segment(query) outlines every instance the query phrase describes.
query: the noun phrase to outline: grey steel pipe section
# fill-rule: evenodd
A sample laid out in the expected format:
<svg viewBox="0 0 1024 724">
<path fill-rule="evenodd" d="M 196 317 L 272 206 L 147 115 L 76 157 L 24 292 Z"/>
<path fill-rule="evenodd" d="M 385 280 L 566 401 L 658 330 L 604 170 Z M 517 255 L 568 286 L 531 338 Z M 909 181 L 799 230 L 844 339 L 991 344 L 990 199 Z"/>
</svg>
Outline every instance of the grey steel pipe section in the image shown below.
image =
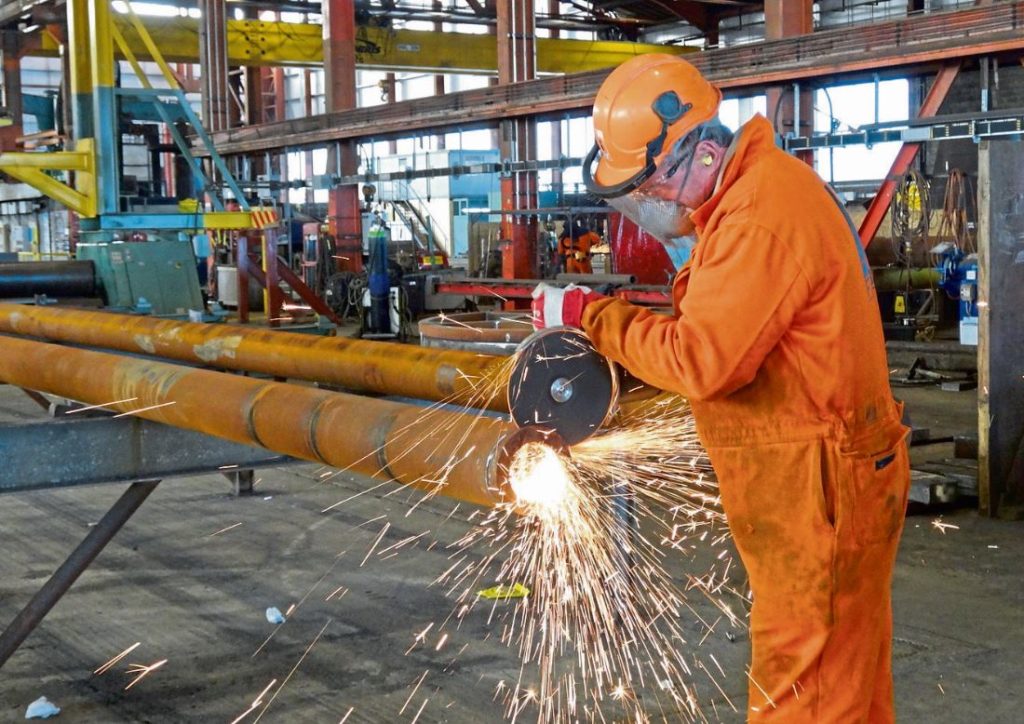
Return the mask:
<svg viewBox="0 0 1024 724">
<path fill-rule="evenodd" d="M 16 262 L 0 263 L 0 298 L 30 298 L 36 295 L 45 295 L 59 298 L 95 296 L 97 292 L 93 262 L 89 261 L 42 261 L 38 262 Z"/>
<path fill-rule="evenodd" d="M 573 283 L 592 286 L 609 284 L 617 286 L 637 284 L 635 275 L 623 274 L 580 274 L 560 273 L 556 275 L 556 281 L 560 283 Z"/>
<path fill-rule="evenodd" d="M 133 482 L 97 524 L 0 635 L 0 668 L 5 663 L 121 528 L 157 486 L 158 481 Z"/>
</svg>

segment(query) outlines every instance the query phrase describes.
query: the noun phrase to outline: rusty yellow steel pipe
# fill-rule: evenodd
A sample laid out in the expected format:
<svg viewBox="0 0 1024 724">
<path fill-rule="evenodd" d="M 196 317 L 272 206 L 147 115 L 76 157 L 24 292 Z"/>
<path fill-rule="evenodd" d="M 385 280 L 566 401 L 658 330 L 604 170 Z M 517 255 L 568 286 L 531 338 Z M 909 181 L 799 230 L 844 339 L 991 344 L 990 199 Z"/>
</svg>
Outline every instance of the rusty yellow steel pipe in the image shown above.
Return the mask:
<svg viewBox="0 0 1024 724">
<path fill-rule="evenodd" d="M 256 372 L 279 377 L 319 381 L 355 391 L 395 395 L 507 411 L 506 386 L 509 366 L 508 359 L 453 350 L 437 350 L 408 345 L 245 328 L 174 321 L 105 312 L 0 304 L 0 331 L 50 340 L 150 355 L 233 370 Z"/>
<path fill-rule="evenodd" d="M 194 430 L 235 442 L 259 446 L 287 455 L 417 486 L 473 503 L 491 505 L 515 499 L 503 477 L 508 458 L 522 441 L 522 432 L 499 420 L 436 409 L 430 410 L 394 402 L 100 352 L 73 349 L 57 345 L 0 335 L 0 381 L 119 411 L 177 427 Z M 112 449 L 111 455 L 131 453 Z"/>
</svg>

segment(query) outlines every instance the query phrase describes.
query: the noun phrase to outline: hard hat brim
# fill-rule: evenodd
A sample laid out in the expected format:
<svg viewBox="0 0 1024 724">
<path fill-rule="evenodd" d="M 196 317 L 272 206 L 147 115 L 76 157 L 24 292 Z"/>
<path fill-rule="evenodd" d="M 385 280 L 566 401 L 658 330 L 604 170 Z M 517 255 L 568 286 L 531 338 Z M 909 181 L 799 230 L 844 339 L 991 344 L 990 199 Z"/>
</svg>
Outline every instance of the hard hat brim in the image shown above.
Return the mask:
<svg viewBox="0 0 1024 724">
<path fill-rule="evenodd" d="M 607 163 L 606 159 L 599 157 L 600 151 L 599 145 L 595 144 L 585 158 L 582 167 L 583 180 L 588 192 L 600 198 L 613 198 L 627 194 L 635 190 L 647 180 L 656 170 L 656 165 L 652 162 L 639 169 L 618 169 Z M 597 171 L 592 171 L 595 161 L 597 162 Z"/>
</svg>

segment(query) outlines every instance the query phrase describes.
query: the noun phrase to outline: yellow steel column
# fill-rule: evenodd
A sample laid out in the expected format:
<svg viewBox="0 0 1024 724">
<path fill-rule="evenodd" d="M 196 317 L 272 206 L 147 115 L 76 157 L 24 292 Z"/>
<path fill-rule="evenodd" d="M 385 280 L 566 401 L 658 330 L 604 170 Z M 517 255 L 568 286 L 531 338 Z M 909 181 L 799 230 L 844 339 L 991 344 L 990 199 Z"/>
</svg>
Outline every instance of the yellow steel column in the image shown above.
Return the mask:
<svg viewBox="0 0 1024 724">
<path fill-rule="evenodd" d="M 70 86 L 72 109 L 73 138 L 77 139 L 93 137 L 92 99 L 93 88 L 90 55 L 90 44 L 88 14 L 88 0 L 67 0 L 68 46 L 68 61 L 70 65 Z"/>
<path fill-rule="evenodd" d="M 95 131 L 96 171 L 99 194 L 98 213 L 116 213 L 119 209 L 120 170 L 117 154 L 117 135 L 119 131 L 116 112 L 114 60 L 109 0 L 88 0 L 89 42 L 89 56 L 93 95 L 93 127 Z"/>
</svg>

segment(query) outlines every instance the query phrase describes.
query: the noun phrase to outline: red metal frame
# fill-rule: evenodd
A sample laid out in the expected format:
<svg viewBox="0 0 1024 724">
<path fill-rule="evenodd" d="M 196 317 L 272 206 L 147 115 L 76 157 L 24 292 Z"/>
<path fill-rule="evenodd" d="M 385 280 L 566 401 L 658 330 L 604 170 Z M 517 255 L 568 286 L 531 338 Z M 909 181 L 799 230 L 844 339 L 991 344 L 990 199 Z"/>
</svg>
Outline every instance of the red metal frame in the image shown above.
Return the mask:
<svg viewBox="0 0 1024 724">
<path fill-rule="evenodd" d="M 921 143 L 905 143 L 897 155 L 882 185 L 870 205 L 859 229 L 862 246 L 866 248 L 872 241 L 882 221 L 888 212 L 896 186 L 904 174 L 908 171 L 920 148 Z M 957 76 L 960 68 L 960 62 L 945 65 L 937 75 L 918 113 L 918 118 L 932 117 L 936 114 Z"/>
<path fill-rule="evenodd" d="M 497 45 L 499 86 L 536 79 L 534 5 L 533 0 L 520 0 L 515 6 L 508 0 L 500 0 L 496 3 L 497 19 Z M 530 279 L 537 275 L 537 219 L 535 215 L 503 214 L 501 224 L 503 242 L 502 247 L 502 276 L 507 279 Z M 536 159 L 536 120 L 530 116 L 502 120 L 501 149 L 502 157 L 518 161 L 530 161 Z M 519 171 L 501 179 L 501 211 L 515 211 L 537 207 L 537 173 L 533 171 Z M 505 309 L 519 309 L 525 306 L 522 300 L 516 299 L 504 303 Z"/>
<path fill-rule="evenodd" d="M 356 34 L 354 0 L 325 0 L 322 3 L 326 108 L 328 112 L 350 112 L 357 107 L 356 88 Z M 359 273 L 363 270 L 362 255 L 362 209 L 357 185 L 332 187 L 328 195 L 328 228 L 335 240 L 337 270 Z M 331 173 L 339 169 L 344 176 L 354 174 L 358 166 L 356 148 L 352 142 L 343 142 L 329 149 L 328 164 Z"/>
<path fill-rule="evenodd" d="M 466 281 L 438 283 L 435 291 L 440 294 L 448 294 L 507 300 L 523 300 L 531 298 L 533 290 L 539 282 L 538 280 L 512 282 L 494 281 Z M 669 306 L 673 303 L 669 287 L 625 287 L 614 290 L 613 295 L 636 304 L 658 306 Z"/>
<path fill-rule="evenodd" d="M 248 251 L 248 237 L 241 236 L 237 239 L 236 246 L 238 286 L 238 313 L 240 322 L 245 323 L 249 322 L 249 307 L 248 292 L 250 280 L 269 291 L 269 304 L 266 312 L 268 323 L 272 326 L 279 326 L 285 296 L 279 285 L 280 281 L 286 282 L 296 294 L 317 313 L 340 325 L 342 321 L 329 306 L 292 271 L 287 262 L 275 253 L 268 252 L 272 247 L 269 231 L 264 237 L 263 252 L 272 263 L 268 263 L 266 272 L 262 269 L 258 259 Z"/>
<path fill-rule="evenodd" d="M 436 289 L 437 293 L 479 297 L 505 300 L 510 299 L 519 300 L 530 299 L 533 290 L 539 282 L 535 281 L 528 282 L 488 283 L 464 281 L 466 282 L 449 282 L 437 284 Z"/>
<path fill-rule="evenodd" d="M 279 266 L 276 262 L 277 258 L 276 249 L 277 244 L 276 233 L 269 229 L 263 232 L 262 241 L 262 252 L 263 268 L 265 276 L 264 288 L 265 292 L 265 312 L 267 321 L 270 326 L 275 327 L 280 325 L 285 298 L 284 293 L 280 286 Z"/>
<path fill-rule="evenodd" d="M 663 306 L 672 306 L 672 301 L 671 292 L 669 288 L 659 289 L 622 288 L 614 291 L 613 296 L 617 297 L 638 305 Z"/>
</svg>

